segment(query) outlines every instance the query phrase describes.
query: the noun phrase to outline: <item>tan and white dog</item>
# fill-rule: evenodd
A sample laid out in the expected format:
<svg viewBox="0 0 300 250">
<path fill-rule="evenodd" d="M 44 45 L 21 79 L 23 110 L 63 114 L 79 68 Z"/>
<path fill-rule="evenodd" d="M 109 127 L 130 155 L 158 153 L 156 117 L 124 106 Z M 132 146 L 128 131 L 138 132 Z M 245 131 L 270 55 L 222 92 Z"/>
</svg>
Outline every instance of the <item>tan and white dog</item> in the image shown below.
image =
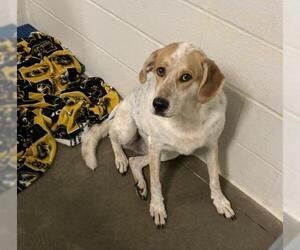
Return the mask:
<svg viewBox="0 0 300 250">
<path fill-rule="evenodd" d="M 225 120 L 226 98 L 222 90 L 224 82 L 224 77 L 217 65 L 211 60 L 199 49 L 188 43 L 173 43 L 165 47 L 154 51 L 145 62 L 139 76 L 142 86 L 124 99 L 113 111 L 108 119 L 102 124 L 93 126 L 85 136 L 83 140 L 82 151 L 83 158 L 89 168 L 95 169 L 97 165 L 95 154 L 95 150 L 99 140 L 109 134 L 115 157 L 115 163 L 119 173 L 126 173 L 129 164 L 131 169 L 138 192 L 141 198 L 146 199 L 147 193 L 147 186 L 141 170 L 148 164 L 150 167 L 150 190 L 151 194 L 150 213 L 159 228 L 165 224 L 167 217 L 160 181 L 160 162 L 176 158 L 179 154 L 188 155 L 193 155 L 204 160 L 199 148 L 205 148 L 205 162 L 207 163 L 210 182 L 211 197 L 218 212 L 228 218 L 234 218 L 234 212 L 229 202 L 222 192 L 219 180 L 218 139 L 224 127 Z M 128 159 L 124 152 L 123 147 L 130 148 L 142 155 Z"/>
</svg>

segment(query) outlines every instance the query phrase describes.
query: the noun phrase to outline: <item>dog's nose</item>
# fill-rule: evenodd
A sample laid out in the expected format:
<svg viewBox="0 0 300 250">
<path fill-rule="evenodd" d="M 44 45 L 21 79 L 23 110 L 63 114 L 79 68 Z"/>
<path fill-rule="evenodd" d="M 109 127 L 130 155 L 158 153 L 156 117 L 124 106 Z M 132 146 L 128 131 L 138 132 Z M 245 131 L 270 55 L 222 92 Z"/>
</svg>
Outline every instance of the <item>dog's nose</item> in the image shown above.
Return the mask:
<svg viewBox="0 0 300 250">
<path fill-rule="evenodd" d="M 156 112 L 161 113 L 162 113 L 169 107 L 169 103 L 166 99 L 159 97 L 155 97 L 157 98 L 154 98 L 153 102 L 153 106 Z"/>
</svg>

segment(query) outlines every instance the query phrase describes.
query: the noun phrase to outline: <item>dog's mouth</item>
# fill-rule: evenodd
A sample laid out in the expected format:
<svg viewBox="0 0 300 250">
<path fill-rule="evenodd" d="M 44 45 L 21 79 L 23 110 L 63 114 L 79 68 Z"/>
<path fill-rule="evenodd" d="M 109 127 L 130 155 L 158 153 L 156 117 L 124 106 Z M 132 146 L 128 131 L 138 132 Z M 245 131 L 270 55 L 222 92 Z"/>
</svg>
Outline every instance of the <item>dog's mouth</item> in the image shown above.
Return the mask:
<svg viewBox="0 0 300 250">
<path fill-rule="evenodd" d="M 156 115 L 162 117 L 166 117 L 166 114 L 165 113 L 157 112 L 155 110 L 154 115 Z"/>
<path fill-rule="evenodd" d="M 166 118 L 170 118 L 174 116 L 174 114 L 168 114 L 164 112 L 160 112 L 154 111 L 153 112 L 154 115 Z"/>
</svg>

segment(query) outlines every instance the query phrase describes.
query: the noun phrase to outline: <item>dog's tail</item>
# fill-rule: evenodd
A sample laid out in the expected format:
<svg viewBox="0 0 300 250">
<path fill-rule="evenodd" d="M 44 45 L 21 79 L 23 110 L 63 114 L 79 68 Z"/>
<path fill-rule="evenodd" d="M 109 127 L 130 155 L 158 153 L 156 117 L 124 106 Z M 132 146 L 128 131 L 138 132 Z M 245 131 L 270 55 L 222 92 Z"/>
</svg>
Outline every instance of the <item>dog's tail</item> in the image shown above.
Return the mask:
<svg viewBox="0 0 300 250">
<path fill-rule="evenodd" d="M 93 125 L 90 130 L 86 133 L 85 133 L 83 137 L 83 141 L 81 149 L 82 156 L 86 164 L 89 168 L 93 170 L 97 167 L 96 152 L 96 148 L 99 141 L 108 135 L 109 130 L 112 122 L 112 119 L 107 119 L 109 120 L 106 120 L 102 123 L 97 125 Z"/>
</svg>

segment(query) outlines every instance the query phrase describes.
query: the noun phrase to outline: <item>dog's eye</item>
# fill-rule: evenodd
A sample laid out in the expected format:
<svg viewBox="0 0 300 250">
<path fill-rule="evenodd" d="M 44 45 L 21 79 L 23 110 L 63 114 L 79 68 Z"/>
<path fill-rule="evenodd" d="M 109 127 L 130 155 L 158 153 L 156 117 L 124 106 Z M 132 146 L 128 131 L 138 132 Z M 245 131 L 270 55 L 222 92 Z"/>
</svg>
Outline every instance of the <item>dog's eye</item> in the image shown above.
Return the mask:
<svg viewBox="0 0 300 250">
<path fill-rule="evenodd" d="M 193 77 L 189 74 L 184 74 L 180 77 L 180 81 L 185 82 L 190 81 L 192 78 Z"/>
<path fill-rule="evenodd" d="M 165 68 L 162 67 L 158 67 L 156 71 L 157 75 L 161 77 L 163 77 L 165 74 Z"/>
</svg>

